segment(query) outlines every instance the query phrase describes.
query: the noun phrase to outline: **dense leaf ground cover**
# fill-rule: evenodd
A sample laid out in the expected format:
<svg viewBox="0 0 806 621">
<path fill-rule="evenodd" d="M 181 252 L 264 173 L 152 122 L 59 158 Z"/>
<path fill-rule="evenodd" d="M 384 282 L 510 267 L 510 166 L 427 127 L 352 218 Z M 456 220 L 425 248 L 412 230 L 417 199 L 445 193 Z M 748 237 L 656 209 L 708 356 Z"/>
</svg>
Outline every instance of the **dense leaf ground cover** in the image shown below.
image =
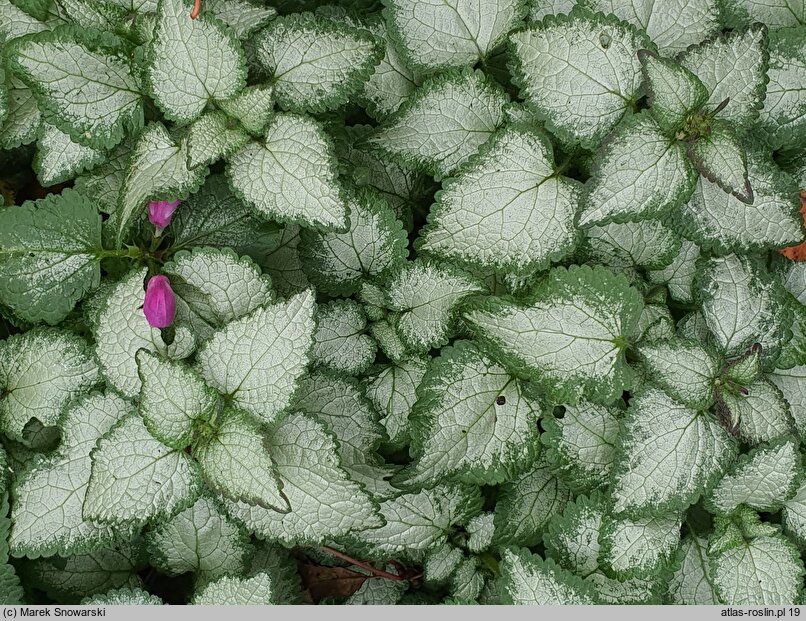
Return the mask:
<svg viewBox="0 0 806 621">
<path fill-rule="evenodd" d="M 728 604 L 800 603 L 803 597 L 806 502 L 802 441 L 806 430 L 806 266 L 798 189 L 806 187 L 806 4 L 801 0 L 386 0 L 386 6 L 359 0 L 0 0 L 0 598 L 5 603 L 39 603 Z"/>
</svg>

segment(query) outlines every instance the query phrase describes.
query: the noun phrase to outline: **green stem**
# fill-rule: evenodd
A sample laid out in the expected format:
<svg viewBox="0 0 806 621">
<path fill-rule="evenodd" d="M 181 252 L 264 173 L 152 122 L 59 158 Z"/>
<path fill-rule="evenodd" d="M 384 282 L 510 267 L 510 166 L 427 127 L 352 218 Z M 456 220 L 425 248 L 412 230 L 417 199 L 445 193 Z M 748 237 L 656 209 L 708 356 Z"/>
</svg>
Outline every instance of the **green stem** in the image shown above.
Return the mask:
<svg viewBox="0 0 806 621">
<path fill-rule="evenodd" d="M 151 255 L 146 255 L 145 258 L 146 264 L 148 268 L 148 277 L 155 275 L 159 273 L 158 265 L 154 259 Z"/>
<path fill-rule="evenodd" d="M 149 249 L 149 254 L 153 254 L 156 250 L 162 240 L 162 236 L 155 233 L 157 232 L 152 232 L 152 237 Z"/>
<path fill-rule="evenodd" d="M 113 258 L 111 257 L 138 259 L 142 258 L 143 254 L 142 250 L 136 246 L 129 246 L 128 248 L 101 250 L 96 253 L 99 258 Z"/>
</svg>

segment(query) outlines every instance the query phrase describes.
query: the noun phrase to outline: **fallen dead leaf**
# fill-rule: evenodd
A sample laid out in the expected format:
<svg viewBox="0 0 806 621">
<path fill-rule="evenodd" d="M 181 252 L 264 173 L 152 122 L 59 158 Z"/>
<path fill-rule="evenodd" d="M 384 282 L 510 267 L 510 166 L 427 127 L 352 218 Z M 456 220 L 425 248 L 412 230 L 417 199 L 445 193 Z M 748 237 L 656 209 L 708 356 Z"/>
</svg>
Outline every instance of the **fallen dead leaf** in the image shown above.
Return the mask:
<svg viewBox="0 0 806 621">
<path fill-rule="evenodd" d="M 325 598 L 339 598 L 348 597 L 357 591 L 367 579 L 371 579 L 370 575 L 358 573 L 345 567 L 333 566 L 325 566 L 304 562 L 299 562 L 298 567 L 304 589 L 309 593 L 314 604 Z"/>
<path fill-rule="evenodd" d="M 791 260 L 800 261 L 806 260 L 806 240 L 805 240 L 799 244 L 780 249 L 777 251 L 787 258 Z M 806 224 L 806 190 L 801 190 L 800 194 L 801 208 L 801 213 L 804 219 L 804 223 Z"/>
</svg>

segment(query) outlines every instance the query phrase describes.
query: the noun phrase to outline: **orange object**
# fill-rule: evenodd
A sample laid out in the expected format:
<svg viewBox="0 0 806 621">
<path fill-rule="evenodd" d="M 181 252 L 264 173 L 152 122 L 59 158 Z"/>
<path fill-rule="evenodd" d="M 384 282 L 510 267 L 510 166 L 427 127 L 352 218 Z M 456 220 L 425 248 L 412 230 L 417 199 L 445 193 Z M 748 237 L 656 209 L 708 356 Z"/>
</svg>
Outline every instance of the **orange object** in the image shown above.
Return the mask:
<svg viewBox="0 0 806 621">
<path fill-rule="evenodd" d="M 799 244 L 780 249 L 777 251 L 791 260 L 801 261 L 806 260 L 806 240 L 805 240 Z M 806 190 L 801 190 L 800 194 L 801 208 L 801 213 L 804 219 L 804 223 L 806 224 Z"/>
<path fill-rule="evenodd" d="M 201 0 L 194 0 L 194 5 L 191 11 L 190 15 L 191 19 L 195 20 L 198 16 L 200 12 L 201 6 Z"/>
</svg>

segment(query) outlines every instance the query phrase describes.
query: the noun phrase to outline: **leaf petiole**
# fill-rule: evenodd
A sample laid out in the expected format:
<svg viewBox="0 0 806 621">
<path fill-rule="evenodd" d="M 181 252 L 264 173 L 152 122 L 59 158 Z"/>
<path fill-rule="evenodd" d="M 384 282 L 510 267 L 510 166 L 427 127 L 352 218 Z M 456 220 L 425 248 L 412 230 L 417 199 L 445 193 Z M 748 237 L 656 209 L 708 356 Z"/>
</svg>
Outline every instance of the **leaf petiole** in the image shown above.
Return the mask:
<svg viewBox="0 0 806 621">
<path fill-rule="evenodd" d="M 98 251 L 97 256 L 100 258 L 113 258 L 111 257 L 138 259 L 141 258 L 143 254 L 142 250 L 136 246 L 127 246 L 126 248 L 114 249 L 106 249 Z"/>
</svg>

